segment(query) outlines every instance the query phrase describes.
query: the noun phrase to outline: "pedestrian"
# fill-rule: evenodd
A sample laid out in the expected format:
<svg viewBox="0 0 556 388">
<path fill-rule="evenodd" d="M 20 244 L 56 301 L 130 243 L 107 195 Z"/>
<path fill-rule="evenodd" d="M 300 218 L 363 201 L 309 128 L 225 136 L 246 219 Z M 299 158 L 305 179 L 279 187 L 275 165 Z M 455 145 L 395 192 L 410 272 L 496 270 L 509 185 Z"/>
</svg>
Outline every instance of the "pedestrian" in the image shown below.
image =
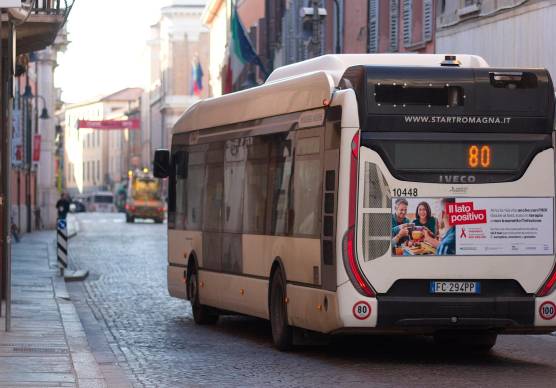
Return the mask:
<svg viewBox="0 0 556 388">
<path fill-rule="evenodd" d="M 19 243 L 20 239 L 19 232 L 20 232 L 19 228 L 15 223 L 13 219 L 13 217 L 12 216 L 10 221 L 11 223 L 11 233 L 16 243 Z"/>
<path fill-rule="evenodd" d="M 70 205 L 69 195 L 65 192 L 64 191 L 61 195 L 60 199 L 57 201 L 56 206 L 58 213 L 58 219 L 66 219 L 67 215 L 69 211 Z"/>
</svg>

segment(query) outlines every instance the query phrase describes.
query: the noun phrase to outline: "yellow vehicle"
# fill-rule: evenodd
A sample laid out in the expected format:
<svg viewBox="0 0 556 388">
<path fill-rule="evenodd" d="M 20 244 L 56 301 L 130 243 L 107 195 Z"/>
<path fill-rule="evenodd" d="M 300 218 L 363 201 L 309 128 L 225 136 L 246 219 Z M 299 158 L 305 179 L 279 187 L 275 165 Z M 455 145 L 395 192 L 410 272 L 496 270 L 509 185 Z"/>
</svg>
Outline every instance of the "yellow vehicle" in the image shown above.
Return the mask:
<svg viewBox="0 0 556 388">
<path fill-rule="evenodd" d="M 128 190 L 125 208 L 126 216 L 126 222 L 133 223 L 136 218 L 149 219 L 153 219 L 155 223 L 163 223 L 165 211 L 163 201 L 161 197 L 160 183 L 158 179 L 154 177 L 150 171 L 146 168 L 143 170 L 128 171 Z"/>
</svg>

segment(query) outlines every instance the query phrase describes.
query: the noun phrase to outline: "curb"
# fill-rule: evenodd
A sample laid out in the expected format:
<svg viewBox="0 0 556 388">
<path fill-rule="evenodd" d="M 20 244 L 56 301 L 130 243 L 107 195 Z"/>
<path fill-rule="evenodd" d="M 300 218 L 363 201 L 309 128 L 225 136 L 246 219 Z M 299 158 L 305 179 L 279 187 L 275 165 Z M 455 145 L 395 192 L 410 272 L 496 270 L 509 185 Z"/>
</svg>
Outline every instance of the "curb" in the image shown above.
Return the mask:
<svg viewBox="0 0 556 388">
<path fill-rule="evenodd" d="M 80 270 L 78 269 L 74 271 L 70 270 L 65 270 L 64 273 L 64 279 L 66 282 L 71 281 L 81 281 L 87 278 L 89 274 L 89 270 Z"/>
<path fill-rule="evenodd" d="M 54 287 L 54 293 L 56 302 L 64 330 L 67 345 L 69 349 L 72 366 L 72 371 L 76 379 L 77 386 L 88 386 L 103 387 L 107 386 L 105 378 L 89 346 L 86 334 L 74 304 L 69 295 L 66 285 L 61 276 L 53 274 L 52 278 Z M 56 263 L 56 244 L 51 242 L 48 246 L 48 255 L 50 263 Z"/>
</svg>

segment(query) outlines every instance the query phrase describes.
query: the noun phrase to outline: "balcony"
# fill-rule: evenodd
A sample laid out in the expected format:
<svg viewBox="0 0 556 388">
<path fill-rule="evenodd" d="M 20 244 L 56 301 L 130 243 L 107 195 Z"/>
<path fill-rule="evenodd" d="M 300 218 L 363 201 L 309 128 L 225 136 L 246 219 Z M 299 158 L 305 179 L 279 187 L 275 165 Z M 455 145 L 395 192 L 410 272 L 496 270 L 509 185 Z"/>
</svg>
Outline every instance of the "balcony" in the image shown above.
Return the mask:
<svg viewBox="0 0 556 388">
<path fill-rule="evenodd" d="M 16 25 L 16 35 L 17 41 L 16 46 L 17 54 L 27 53 L 44 49 L 54 43 L 54 41 L 59 30 L 64 24 L 68 17 L 75 0 L 22 0 L 22 8 L 10 8 L 7 14 L 2 14 L 2 22 L 6 21 L 9 17 Z M 7 41 L 7 29 L 3 28 L 2 34 L 3 46 Z"/>
</svg>

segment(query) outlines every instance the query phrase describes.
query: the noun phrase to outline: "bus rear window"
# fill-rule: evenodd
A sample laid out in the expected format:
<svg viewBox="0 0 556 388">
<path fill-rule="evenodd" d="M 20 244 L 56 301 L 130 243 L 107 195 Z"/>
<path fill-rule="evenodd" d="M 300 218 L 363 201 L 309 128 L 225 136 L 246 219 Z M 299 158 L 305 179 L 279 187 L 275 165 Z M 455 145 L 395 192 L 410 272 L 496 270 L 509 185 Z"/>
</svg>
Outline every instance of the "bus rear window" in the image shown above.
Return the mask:
<svg viewBox="0 0 556 388">
<path fill-rule="evenodd" d="M 94 198 L 94 202 L 97 203 L 113 203 L 113 196 L 105 195 L 95 195 Z"/>
</svg>

